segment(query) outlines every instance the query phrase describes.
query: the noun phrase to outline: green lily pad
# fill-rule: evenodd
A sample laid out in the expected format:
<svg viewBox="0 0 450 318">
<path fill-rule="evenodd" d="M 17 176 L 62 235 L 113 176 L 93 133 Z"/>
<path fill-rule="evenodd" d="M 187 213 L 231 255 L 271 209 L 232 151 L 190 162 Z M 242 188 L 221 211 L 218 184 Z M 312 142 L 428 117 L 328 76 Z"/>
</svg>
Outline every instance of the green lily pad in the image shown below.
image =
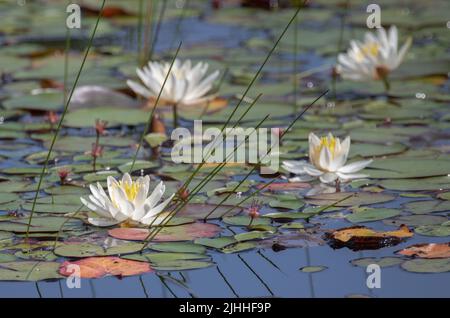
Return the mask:
<svg viewBox="0 0 450 318">
<path fill-rule="evenodd" d="M 163 252 L 186 253 L 204 254 L 206 251 L 205 247 L 201 245 L 195 243 L 189 242 L 164 242 L 166 243 L 161 243 L 153 244 L 147 247 L 153 250 Z"/>
<path fill-rule="evenodd" d="M 264 217 L 280 221 L 281 220 L 306 219 L 309 218 L 313 215 L 309 213 L 297 212 L 276 212 L 272 213 L 269 213 L 262 216 Z"/>
<path fill-rule="evenodd" d="M 78 244 L 74 243 L 60 244 L 53 252 L 57 255 L 67 257 L 82 257 L 103 256 L 107 256 L 127 254 L 134 253 L 142 249 L 143 245 L 139 243 L 130 243 L 122 244 L 110 247 L 104 247 L 97 245 L 89 243 L 82 243 Z"/>
<path fill-rule="evenodd" d="M 346 215 L 346 219 L 351 222 L 354 223 L 369 222 L 376 221 L 393 217 L 398 215 L 402 212 L 398 209 L 376 208 L 365 208 L 358 212 L 354 211 L 352 214 Z"/>
<path fill-rule="evenodd" d="M 96 119 L 107 121 L 109 127 L 121 125 L 137 125 L 146 123 L 149 118 L 150 112 L 138 109 L 122 108 L 100 107 L 93 108 L 88 108 L 78 109 L 67 114 L 64 120 L 64 126 L 79 128 L 88 127 L 94 127 Z"/>
<path fill-rule="evenodd" d="M 218 249 L 220 249 L 232 244 L 236 243 L 236 239 L 232 236 L 221 236 L 223 237 L 211 238 L 199 238 L 194 241 L 195 244 L 199 244 L 208 247 Z"/>
<path fill-rule="evenodd" d="M 425 225 L 417 227 L 415 230 L 416 233 L 421 235 L 428 236 L 442 237 L 446 236 L 450 236 L 450 225 L 447 225 L 444 224 L 440 225 Z"/>
<path fill-rule="evenodd" d="M 307 197 L 305 201 L 310 204 L 317 205 L 321 206 L 334 205 L 338 207 L 359 206 L 368 205 L 378 203 L 382 203 L 394 200 L 395 196 L 390 194 L 380 193 L 361 192 L 357 193 L 339 192 L 338 193 L 322 194 Z M 350 198 L 344 199 L 349 196 Z M 341 200 L 343 201 L 336 203 Z"/>
<path fill-rule="evenodd" d="M 444 259 L 416 259 L 408 260 L 401 264 L 401 267 L 405 270 L 409 272 L 420 273 L 441 273 L 450 271 L 450 258 L 446 258 Z"/>
<path fill-rule="evenodd" d="M 254 217 L 253 222 L 251 217 L 247 216 L 233 216 L 229 217 L 226 217 L 222 218 L 222 221 L 227 224 L 235 226 L 249 226 L 251 222 L 251 225 L 268 225 L 270 224 L 270 220 L 266 218 L 255 218 Z"/>
<path fill-rule="evenodd" d="M 9 202 L 14 201 L 19 199 L 19 196 L 17 194 L 11 193 L 0 193 L 0 204 L 3 204 Z M 0 208 L 1 210 L 1 206 Z"/>
<path fill-rule="evenodd" d="M 60 263 L 55 262 L 27 261 L 20 262 L 14 262 L 2 263 L 0 269 L 0 281 L 37 281 L 49 279 L 55 279 L 62 278 L 58 271 L 59 269 Z"/>
<path fill-rule="evenodd" d="M 219 250 L 223 253 L 228 254 L 233 253 L 237 253 L 255 248 L 256 247 L 256 243 L 252 242 L 240 242 L 235 244 L 229 245 Z"/>
<path fill-rule="evenodd" d="M 11 262 L 15 261 L 17 259 L 15 255 L 11 254 L 9 254 L 1 253 L 0 256 L 0 263 Z"/>
<path fill-rule="evenodd" d="M 300 271 L 307 273 L 314 273 L 323 271 L 327 269 L 329 267 L 323 266 L 306 266 L 301 268 L 300 267 Z"/>
<path fill-rule="evenodd" d="M 368 257 L 366 258 L 361 258 L 352 260 L 351 263 L 352 265 L 367 268 L 370 264 L 375 264 L 381 267 L 388 267 L 397 265 L 401 264 L 404 260 L 402 258 L 396 257 L 384 257 L 378 258 Z"/>
<path fill-rule="evenodd" d="M 403 224 L 410 226 L 432 225 L 441 224 L 447 220 L 447 218 L 446 217 L 430 215 L 407 215 L 405 216 L 401 216 L 393 218 L 394 219 L 383 220 L 383 224 L 384 223 L 388 225 L 399 226 Z"/>
<path fill-rule="evenodd" d="M 82 222 L 78 220 L 71 219 L 67 221 L 66 218 L 58 217 L 38 217 L 34 216 L 32 220 L 29 230 L 30 233 L 43 232 L 57 232 L 61 229 L 62 231 L 66 231 L 81 226 Z M 25 218 L 17 219 L 13 221 L 8 221 L 0 222 L 0 231 L 9 231 L 17 233 L 27 233 L 28 218 L 26 216 Z"/>
<path fill-rule="evenodd" d="M 450 170 L 450 160 L 438 159 L 421 159 L 417 158 L 413 159 L 399 158 L 390 158 L 392 159 L 377 160 L 372 163 L 369 168 L 364 169 L 362 173 L 367 173 L 371 178 L 390 179 L 396 179 L 415 178 L 439 176 L 447 176 Z"/>
<path fill-rule="evenodd" d="M 52 251 L 41 250 L 37 251 L 19 251 L 14 254 L 17 258 L 29 260 L 46 261 L 53 261 L 57 259 L 58 258 Z"/>
<path fill-rule="evenodd" d="M 3 102 L 3 106 L 7 109 L 27 109 L 34 110 L 53 111 L 61 109 L 63 106 L 63 95 L 61 91 L 56 93 L 52 92 L 50 93 L 43 93 L 35 95 L 28 95 L 16 97 L 10 99 Z"/>
<path fill-rule="evenodd" d="M 440 176 L 442 177 L 421 178 L 419 183 L 416 179 L 388 179 L 380 180 L 377 184 L 382 187 L 386 189 L 398 191 L 420 191 L 429 190 L 450 189 L 450 184 L 447 176 Z"/>
<path fill-rule="evenodd" d="M 450 202 L 448 201 L 443 201 L 433 200 L 431 201 L 417 201 L 409 202 L 403 205 L 404 208 L 408 211 L 414 214 L 424 214 L 436 212 L 450 211 Z"/>
<path fill-rule="evenodd" d="M 253 240 L 266 239 L 273 236 L 274 234 L 273 232 L 265 231 L 249 231 L 251 232 L 246 232 L 238 234 L 237 233 L 234 237 L 236 241 L 241 242 Z"/>
</svg>

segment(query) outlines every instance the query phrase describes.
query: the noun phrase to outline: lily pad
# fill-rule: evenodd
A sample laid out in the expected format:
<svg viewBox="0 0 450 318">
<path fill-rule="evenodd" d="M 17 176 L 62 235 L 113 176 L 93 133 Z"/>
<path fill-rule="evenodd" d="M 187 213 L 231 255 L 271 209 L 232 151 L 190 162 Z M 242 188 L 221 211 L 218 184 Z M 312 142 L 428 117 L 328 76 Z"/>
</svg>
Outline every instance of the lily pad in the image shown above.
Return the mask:
<svg viewBox="0 0 450 318">
<path fill-rule="evenodd" d="M 66 244 L 60 244 L 54 251 L 54 253 L 60 256 L 69 257 L 82 257 L 103 256 L 107 256 L 127 254 L 133 253 L 141 250 L 144 244 L 136 243 L 131 243 L 121 244 L 109 247 L 104 247 L 90 243 L 68 243 Z"/>
<path fill-rule="evenodd" d="M 11 281 L 37 281 L 51 279 L 57 279 L 62 277 L 58 272 L 59 267 L 61 263 L 53 262 L 29 261 L 22 261 L 20 262 L 14 262 L 2 263 L 0 267 L 0 280 Z"/>
<path fill-rule="evenodd" d="M 82 278 L 99 278 L 110 275 L 122 277 L 123 276 L 128 276 L 137 275 L 154 271 L 153 270 L 148 263 L 122 259 L 117 257 L 109 256 L 104 257 L 91 257 L 72 262 L 67 261 L 62 264 L 59 270 L 61 275 L 68 276 L 73 275 L 74 271 L 74 265 L 78 266 L 79 270 L 79 276 Z"/>
<path fill-rule="evenodd" d="M 367 268 L 370 264 L 375 264 L 381 267 L 389 267 L 401 264 L 404 260 L 402 258 L 398 257 L 386 257 L 378 258 L 369 257 L 365 258 L 361 258 L 350 261 L 352 265 Z"/>
<path fill-rule="evenodd" d="M 342 192 L 337 192 L 339 193 L 321 194 L 307 197 L 305 200 L 307 203 L 315 205 L 322 206 L 334 205 L 339 207 L 358 206 L 368 205 L 378 203 L 382 203 L 391 201 L 395 199 L 395 196 L 390 194 L 380 193 L 360 192 L 356 193 Z M 338 203 L 338 201 L 342 201 Z M 344 198 L 349 197 L 346 199 Z"/>
<path fill-rule="evenodd" d="M 406 261 L 400 265 L 405 270 L 409 272 L 420 273 L 441 273 L 450 271 L 450 258 L 446 258 L 442 259 L 415 259 Z"/>
<path fill-rule="evenodd" d="M 301 271 L 305 273 L 314 273 L 323 271 L 327 269 L 329 267 L 323 266 L 307 266 L 300 268 L 300 272 Z"/>
<path fill-rule="evenodd" d="M 399 215 L 401 211 L 396 209 L 378 208 L 365 208 L 360 211 L 351 213 L 353 214 L 346 215 L 346 219 L 351 222 L 354 223 L 370 222 L 385 219 Z"/>
<path fill-rule="evenodd" d="M 190 241 L 197 238 L 212 237 L 216 236 L 221 230 L 219 226 L 213 224 L 203 223 L 194 223 L 176 226 L 165 227 L 154 237 L 153 241 Z M 142 241 L 146 239 L 150 233 L 148 229 L 138 228 L 116 228 L 108 231 L 108 234 L 113 237 L 126 240 Z"/>
<path fill-rule="evenodd" d="M 434 236 L 439 237 L 450 236 L 450 225 L 424 225 L 416 228 L 415 231 L 418 234 L 426 236 Z"/>
</svg>

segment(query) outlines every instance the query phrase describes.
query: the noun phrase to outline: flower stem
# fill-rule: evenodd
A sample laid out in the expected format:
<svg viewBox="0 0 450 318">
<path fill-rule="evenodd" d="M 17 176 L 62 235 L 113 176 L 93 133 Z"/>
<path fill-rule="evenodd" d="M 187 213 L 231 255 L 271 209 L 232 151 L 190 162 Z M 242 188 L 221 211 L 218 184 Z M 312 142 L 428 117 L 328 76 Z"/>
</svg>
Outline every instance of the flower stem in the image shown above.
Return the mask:
<svg viewBox="0 0 450 318">
<path fill-rule="evenodd" d="M 247 227 L 249 230 L 250 228 L 251 227 L 254 220 L 254 217 L 251 217 L 251 219 Z"/>
<path fill-rule="evenodd" d="M 174 129 L 178 128 L 178 112 L 177 107 L 178 109 L 178 104 L 174 104 L 173 107 L 173 123 Z"/>
<path fill-rule="evenodd" d="M 341 192 L 341 183 L 339 177 L 337 180 L 336 178 L 335 184 L 336 192 Z"/>
<path fill-rule="evenodd" d="M 383 76 L 382 78 L 381 76 L 381 80 L 382 80 L 384 85 L 385 91 L 386 96 L 388 96 L 388 95 L 390 88 L 390 83 L 387 76 Z"/>
</svg>

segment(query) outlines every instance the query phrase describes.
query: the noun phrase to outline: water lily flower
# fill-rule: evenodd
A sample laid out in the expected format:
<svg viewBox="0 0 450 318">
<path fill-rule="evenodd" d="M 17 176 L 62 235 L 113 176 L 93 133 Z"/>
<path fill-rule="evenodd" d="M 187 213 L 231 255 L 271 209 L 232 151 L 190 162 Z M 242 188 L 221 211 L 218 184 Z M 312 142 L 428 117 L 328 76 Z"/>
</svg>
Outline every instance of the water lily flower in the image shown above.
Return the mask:
<svg viewBox="0 0 450 318">
<path fill-rule="evenodd" d="M 389 73 L 397 68 L 402 62 L 412 42 L 411 36 L 408 38 L 399 51 L 398 48 L 398 34 L 396 26 L 392 26 L 387 33 L 383 27 L 379 28 L 376 36 L 372 33 L 366 32 L 363 43 L 354 40 L 350 42 L 350 47 L 347 53 L 338 54 L 336 70 L 343 78 L 357 81 L 378 80 L 383 80 L 387 90 L 389 89 L 389 83 L 387 79 Z"/>
<path fill-rule="evenodd" d="M 134 182 L 128 173 L 125 173 L 119 182 L 110 175 L 107 179 L 108 195 L 104 190 L 100 184 L 94 185 L 90 185 L 91 194 L 88 200 L 82 197 L 80 198 L 83 204 L 91 210 L 98 214 L 99 218 L 88 218 L 88 222 L 96 226 L 109 226 L 125 222 L 137 222 L 146 225 L 150 225 L 166 207 L 172 199 L 174 194 L 158 205 L 165 191 L 165 186 L 162 181 L 157 185 L 150 195 L 150 178 L 148 175 L 144 177 L 140 177 Z"/>
<path fill-rule="evenodd" d="M 348 135 L 342 143 L 340 139 L 335 137 L 330 133 L 325 137 L 318 138 L 314 133 L 309 133 L 309 157 L 310 163 L 303 161 L 283 161 L 283 168 L 292 173 L 299 175 L 302 181 L 306 181 L 315 178 L 319 178 L 322 183 L 328 184 L 333 182 L 348 181 L 352 179 L 364 178 L 369 176 L 363 174 L 357 174 L 357 172 L 363 169 L 370 164 L 373 160 L 366 160 L 354 162 L 347 164 L 346 163 L 350 148 L 350 138 Z"/>
<path fill-rule="evenodd" d="M 176 109 L 178 105 L 197 105 L 202 103 L 211 99 L 213 95 L 208 95 L 213 87 L 213 83 L 219 75 L 219 71 L 216 71 L 207 76 L 208 67 L 208 63 L 199 62 L 194 67 L 189 59 L 182 63 L 179 59 L 175 59 L 170 74 L 164 86 L 164 81 L 170 68 L 170 63 L 150 62 L 141 69 L 137 69 L 137 74 L 144 85 L 131 80 L 127 81 L 128 86 L 137 94 L 147 98 L 157 98 L 163 86 L 161 94 L 161 99 L 166 102 L 173 105 L 174 109 L 174 121 L 176 126 Z"/>
</svg>

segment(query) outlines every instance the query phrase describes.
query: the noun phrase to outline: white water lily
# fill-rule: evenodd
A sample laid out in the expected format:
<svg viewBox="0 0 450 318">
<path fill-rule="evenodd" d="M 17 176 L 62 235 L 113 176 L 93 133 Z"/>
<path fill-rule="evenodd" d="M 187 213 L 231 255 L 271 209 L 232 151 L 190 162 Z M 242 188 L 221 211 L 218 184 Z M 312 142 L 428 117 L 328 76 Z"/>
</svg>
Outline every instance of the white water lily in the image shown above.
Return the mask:
<svg viewBox="0 0 450 318">
<path fill-rule="evenodd" d="M 331 133 L 328 136 L 319 138 L 313 133 L 309 133 L 309 157 L 310 163 L 303 161 L 283 161 L 283 168 L 292 173 L 299 175 L 298 179 L 305 181 L 315 178 L 319 178 L 322 183 L 331 183 L 337 181 L 348 181 L 352 179 L 356 179 L 368 177 L 368 175 L 362 174 L 357 174 L 357 172 L 363 169 L 370 164 L 373 160 L 366 160 L 354 162 L 346 164 L 350 148 L 350 136 L 346 137 L 342 143 L 339 138 L 335 138 Z"/>
<path fill-rule="evenodd" d="M 166 102 L 176 105 L 193 105 L 203 103 L 213 97 L 207 95 L 211 90 L 214 82 L 219 75 L 219 71 L 215 71 L 206 77 L 209 65 L 206 63 L 200 62 L 193 66 L 190 60 L 186 60 L 183 64 L 180 60 L 176 59 L 173 64 L 171 72 L 165 84 L 161 95 L 161 99 Z M 165 79 L 170 68 L 170 63 L 149 62 L 147 66 L 145 66 L 141 69 L 137 69 L 137 74 L 144 85 L 130 80 L 127 81 L 128 86 L 136 93 L 146 98 L 157 97 L 163 85 Z"/>
<path fill-rule="evenodd" d="M 159 183 L 149 196 L 150 184 L 150 179 L 148 175 L 144 177 L 140 177 L 134 182 L 128 173 L 125 173 L 119 182 L 111 176 L 107 177 L 108 195 L 104 190 L 100 184 L 94 185 L 90 185 L 91 194 L 88 201 L 82 197 L 80 198 L 83 204 L 91 210 L 98 214 L 99 218 L 88 218 L 88 222 L 96 226 L 109 226 L 125 222 L 138 222 L 147 225 L 151 224 L 171 201 L 174 195 L 172 195 L 162 203 L 158 204 L 162 197 L 165 191 L 165 186 L 163 182 Z"/>
<path fill-rule="evenodd" d="M 367 32 L 363 43 L 354 40 L 350 42 L 350 47 L 347 53 L 338 54 L 336 70 L 343 78 L 357 81 L 376 80 L 386 80 L 387 75 L 401 64 L 412 42 L 411 36 L 398 51 L 398 34 L 396 26 L 392 26 L 387 33 L 384 28 L 379 28 L 377 35 Z"/>
</svg>

